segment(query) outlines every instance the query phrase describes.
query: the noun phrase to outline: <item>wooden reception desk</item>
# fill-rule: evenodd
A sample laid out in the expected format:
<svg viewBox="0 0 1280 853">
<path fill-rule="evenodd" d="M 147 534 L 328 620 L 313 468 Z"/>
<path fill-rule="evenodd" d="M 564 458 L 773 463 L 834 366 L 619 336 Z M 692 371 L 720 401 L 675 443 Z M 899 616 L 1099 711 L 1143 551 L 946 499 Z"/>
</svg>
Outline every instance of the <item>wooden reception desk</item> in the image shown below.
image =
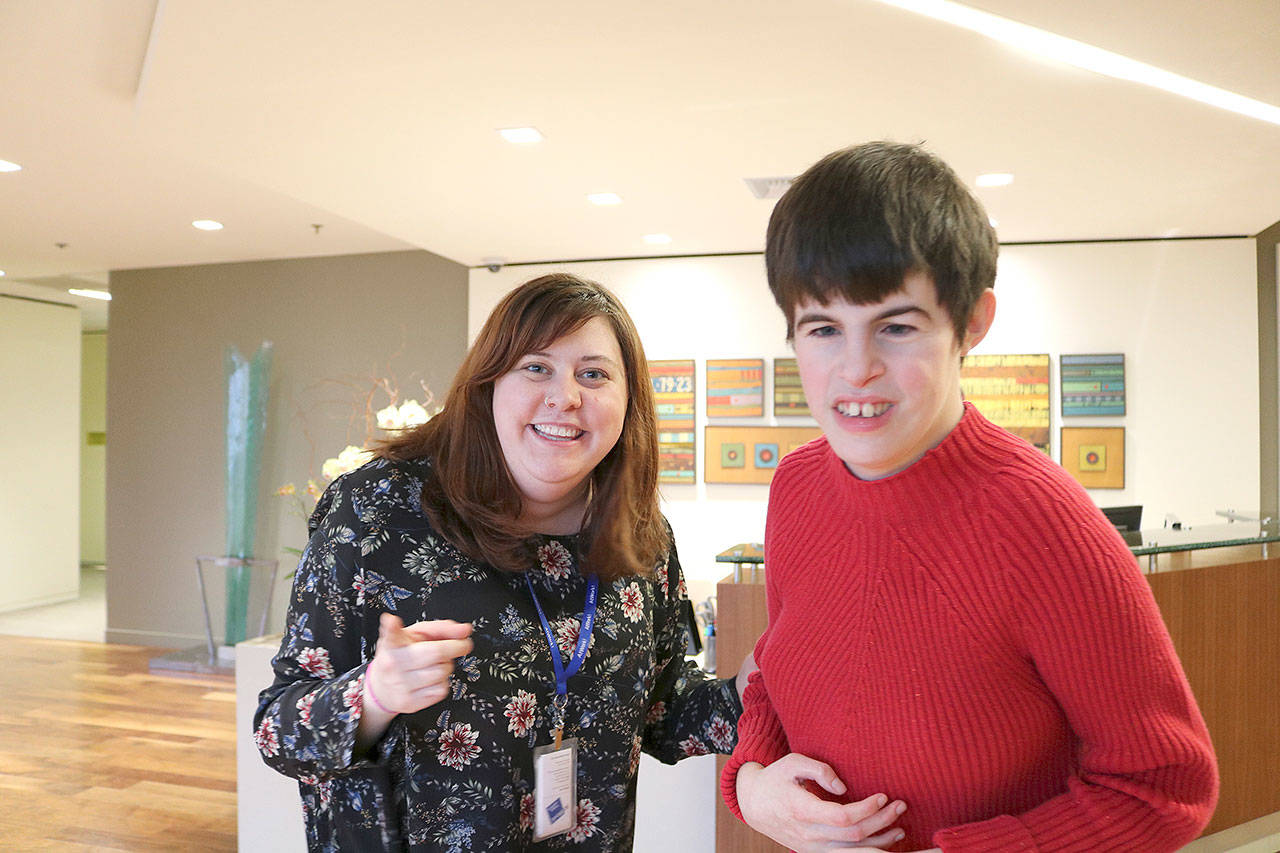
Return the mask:
<svg viewBox="0 0 1280 853">
<path fill-rule="evenodd" d="M 1280 810 L 1280 682 L 1280 545 L 1252 544 L 1179 549 L 1168 535 L 1163 546 L 1148 542 L 1133 547 L 1152 589 L 1211 734 L 1219 762 L 1221 787 L 1219 803 L 1206 835 Z M 736 571 L 718 583 L 717 659 L 726 663 L 740 661 L 767 624 L 764 571 L 741 563 Z M 716 845 L 717 853 L 757 853 L 785 850 L 737 821 L 717 796 Z M 1197 537 L 1181 537 L 1189 543 Z"/>
</svg>

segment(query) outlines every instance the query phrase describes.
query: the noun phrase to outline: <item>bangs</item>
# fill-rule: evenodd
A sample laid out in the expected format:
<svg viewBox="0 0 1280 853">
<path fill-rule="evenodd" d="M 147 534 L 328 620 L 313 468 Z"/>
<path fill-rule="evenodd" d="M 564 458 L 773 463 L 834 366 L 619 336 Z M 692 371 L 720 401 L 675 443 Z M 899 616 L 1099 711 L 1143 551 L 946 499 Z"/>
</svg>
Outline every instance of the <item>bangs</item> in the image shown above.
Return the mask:
<svg viewBox="0 0 1280 853">
<path fill-rule="evenodd" d="M 813 299 L 824 305 L 841 298 L 852 304 L 863 305 L 876 303 L 901 290 L 905 276 L 912 271 L 931 271 L 912 242 L 896 233 L 884 216 L 881 200 L 863 196 L 857 200 L 864 203 L 843 205 L 833 210 L 825 199 L 822 215 L 808 215 L 803 204 L 772 220 L 767 237 L 766 267 L 769 282 L 779 305 L 790 318 L 796 304 L 806 299 Z"/>
<path fill-rule="evenodd" d="M 477 339 L 477 346 L 486 356 L 471 376 L 471 385 L 483 385 L 494 381 L 513 367 L 527 353 L 543 350 L 559 339 L 576 331 L 595 317 L 603 317 L 610 321 L 611 328 L 615 326 L 613 308 L 599 292 L 585 288 L 544 292 L 520 305 L 499 306 L 490 317 Z"/>
</svg>

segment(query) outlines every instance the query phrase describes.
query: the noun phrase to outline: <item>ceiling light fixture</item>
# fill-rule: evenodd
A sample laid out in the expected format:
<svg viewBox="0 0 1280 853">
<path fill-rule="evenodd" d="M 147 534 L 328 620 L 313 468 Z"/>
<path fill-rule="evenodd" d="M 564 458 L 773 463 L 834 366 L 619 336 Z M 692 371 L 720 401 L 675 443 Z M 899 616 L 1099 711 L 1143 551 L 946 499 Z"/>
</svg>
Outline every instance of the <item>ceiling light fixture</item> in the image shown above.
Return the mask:
<svg viewBox="0 0 1280 853">
<path fill-rule="evenodd" d="M 668 244 L 672 242 L 672 238 L 669 234 L 661 233 L 653 233 L 642 236 L 643 241 L 648 244 L 657 245 Z"/>
<path fill-rule="evenodd" d="M 540 142 L 544 139 L 543 135 L 534 127 L 516 127 L 512 128 L 502 128 L 497 131 L 507 142 L 515 144 L 532 144 Z"/>
<path fill-rule="evenodd" d="M 6 274 L 4 270 L 2 269 L 0 269 L 0 277 L 4 277 Z"/>
<path fill-rule="evenodd" d="M 976 187 L 992 187 L 1007 186 L 1013 183 L 1014 179 L 1014 175 L 1007 173 L 990 173 L 977 176 L 975 180 Z"/>
<path fill-rule="evenodd" d="M 587 197 L 591 203 L 602 206 L 617 205 L 622 203 L 621 197 L 615 193 L 609 192 L 589 193 Z"/>
<path fill-rule="evenodd" d="M 215 231 L 223 229 L 223 224 L 214 220 L 204 219 L 198 219 L 190 223 L 197 229 L 208 231 Z"/>
<path fill-rule="evenodd" d="M 9 161 L 0 159 L 0 172 L 14 172 L 22 170 L 22 166 L 16 163 Z"/>
<path fill-rule="evenodd" d="M 964 28 L 1041 57 L 1060 61 L 1100 74 L 1149 86 L 1209 105 L 1275 124 L 1280 125 L 1280 107 L 1262 102 L 1179 75 L 1097 47 L 948 0 L 879 0 L 879 2 L 913 12 Z"/>
<path fill-rule="evenodd" d="M 68 289 L 68 293 L 79 296 L 106 301 L 111 301 L 112 297 L 110 293 L 106 291 L 87 289 Z"/>
</svg>

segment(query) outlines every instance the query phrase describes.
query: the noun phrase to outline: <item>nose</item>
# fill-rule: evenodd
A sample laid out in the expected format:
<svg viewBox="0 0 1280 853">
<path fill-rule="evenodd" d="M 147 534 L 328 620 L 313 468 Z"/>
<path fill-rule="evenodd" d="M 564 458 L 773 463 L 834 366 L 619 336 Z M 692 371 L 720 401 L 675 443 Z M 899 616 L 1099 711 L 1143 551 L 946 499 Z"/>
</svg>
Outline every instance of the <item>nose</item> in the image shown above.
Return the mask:
<svg viewBox="0 0 1280 853">
<path fill-rule="evenodd" d="M 839 367 L 839 373 L 842 379 L 854 387 L 864 387 L 884 373 L 885 366 L 880 353 L 870 336 L 849 335 L 842 352 Z"/>
<path fill-rule="evenodd" d="M 546 394 L 544 400 L 544 405 L 551 409 L 562 410 L 570 410 L 581 406 L 581 394 L 575 378 L 571 376 L 565 377 L 553 377 L 546 387 Z"/>
</svg>

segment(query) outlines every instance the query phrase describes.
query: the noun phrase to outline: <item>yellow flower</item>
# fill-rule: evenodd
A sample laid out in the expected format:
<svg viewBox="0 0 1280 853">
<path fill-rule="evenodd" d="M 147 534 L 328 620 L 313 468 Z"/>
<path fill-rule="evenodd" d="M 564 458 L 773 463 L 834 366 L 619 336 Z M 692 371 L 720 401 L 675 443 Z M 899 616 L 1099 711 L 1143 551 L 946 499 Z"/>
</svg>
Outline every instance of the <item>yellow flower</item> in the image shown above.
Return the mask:
<svg viewBox="0 0 1280 853">
<path fill-rule="evenodd" d="M 296 489 L 294 483 L 286 483 L 277 489 L 276 495 L 281 496 L 290 496 L 296 494 Z"/>
</svg>

